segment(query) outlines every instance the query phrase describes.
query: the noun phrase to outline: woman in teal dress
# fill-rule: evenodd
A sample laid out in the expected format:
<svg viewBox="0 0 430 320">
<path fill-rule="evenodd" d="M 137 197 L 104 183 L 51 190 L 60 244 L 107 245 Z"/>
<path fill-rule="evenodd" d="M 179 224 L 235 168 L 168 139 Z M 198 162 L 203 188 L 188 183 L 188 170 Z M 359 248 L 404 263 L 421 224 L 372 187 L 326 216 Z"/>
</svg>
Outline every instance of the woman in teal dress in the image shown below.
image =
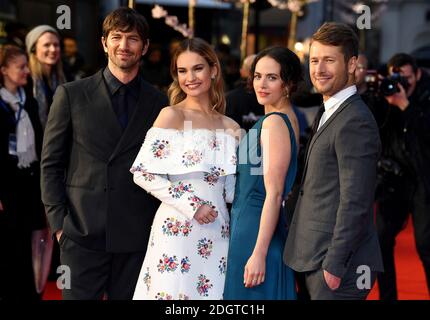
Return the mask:
<svg viewBox="0 0 430 320">
<path fill-rule="evenodd" d="M 282 204 L 293 186 L 297 169 L 297 139 L 299 132 L 298 121 L 294 113 L 289 97 L 295 91 L 298 82 L 302 80 L 301 66 L 298 57 L 288 49 L 280 47 L 273 47 L 261 51 L 257 56 L 252 66 L 250 83 L 254 88 L 259 103 L 264 106 L 265 114 L 252 128 L 240 143 L 237 156 L 238 160 L 235 193 L 231 214 L 230 240 L 224 294 L 224 299 L 247 300 L 275 300 L 296 299 L 295 281 L 293 271 L 283 263 L 283 249 L 287 234 L 286 218 L 281 209 Z"/>
</svg>

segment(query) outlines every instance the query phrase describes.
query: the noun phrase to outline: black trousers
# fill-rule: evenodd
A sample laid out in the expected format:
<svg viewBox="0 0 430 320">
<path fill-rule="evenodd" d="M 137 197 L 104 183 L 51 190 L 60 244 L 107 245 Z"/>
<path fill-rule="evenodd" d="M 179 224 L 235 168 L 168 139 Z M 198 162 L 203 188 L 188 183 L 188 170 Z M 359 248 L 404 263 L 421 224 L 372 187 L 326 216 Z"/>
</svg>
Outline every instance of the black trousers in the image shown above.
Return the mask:
<svg viewBox="0 0 430 320">
<path fill-rule="evenodd" d="M 396 276 L 394 256 L 395 238 L 404 227 L 410 212 L 412 215 L 415 241 L 417 250 L 425 271 L 426 276 L 427 286 L 430 292 L 430 200 L 426 193 L 422 183 L 414 184 L 404 181 L 401 186 L 397 185 L 393 187 L 386 186 L 382 193 L 383 197 L 378 201 L 377 205 L 376 224 L 384 265 L 384 273 L 378 274 L 378 282 L 381 300 L 397 300 L 397 295 Z"/>
<path fill-rule="evenodd" d="M 1 254 L 0 263 L 0 300 L 27 301 L 37 301 L 41 299 L 41 295 L 38 294 L 36 290 L 32 262 L 31 235 L 31 231 L 27 230 L 11 229 L 8 223 L 6 223 L 4 217 L 0 217 L 0 250 Z M 0 211 L 0 215 L 5 213 Z"/>
<path fill-rule="evenodd" d="M 57 281 L 63 284 L 62 296 L 64 300 L 100 300 L 105 298 L 109 300 L 131 300 L 133 295 L 144 257 L 144 252 L 122 253 L 110 253 L 91 250 L 80 245 L 63 234 L 60 239 L 60 257 L 63 270 L 70 270 L 70 286 L 68 289 L 66 280 L 67 272 L 61 275 L 62 281 Z"/>
</svg>

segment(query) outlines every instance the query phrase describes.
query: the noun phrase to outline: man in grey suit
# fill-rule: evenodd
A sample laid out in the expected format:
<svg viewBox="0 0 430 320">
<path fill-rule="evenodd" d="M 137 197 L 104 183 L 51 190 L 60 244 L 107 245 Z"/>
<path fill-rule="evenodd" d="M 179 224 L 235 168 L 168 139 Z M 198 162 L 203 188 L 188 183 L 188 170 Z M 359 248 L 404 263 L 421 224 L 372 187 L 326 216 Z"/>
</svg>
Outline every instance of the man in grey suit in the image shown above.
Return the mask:
<svg viewBox="0 0 430 320">
<path fill-rule="evenodd" d="M 159 202 L 135 185 L 129 171 L 147 132 L 163 107 L 168 103 L 166 97 L 142 79 L 139 74 L 139 64 L 148 47 L 148 26 L 145 18 L 132 9 L 120 8 L 108 15 L 104 21 L 102 43 L 108 58 L 108 66 L 91 77 L 69 83 L 58 87 L 51 107 L 45 132 L 41 163 L 42 196 L 51 230 L 59 242 L 61 254 L 61 263 L 70 269 L 64 276 L 70 276 L 70 287 L 63 288 L 63 299 L 101 299 L 105 296 L 109 299 L 131 299 L 134 291 L 147 246 L 151 224 Z"/>
<path fill-rule="evenodd" d="M 296 271 L 304 273 L 306 286 L 312 299 L 365 299 L 376 279 L 375 273 L 383 270 L 379 244 L 374 224 L 373 204 L 376 181 L 376 165 L 381 146 L 377 125 L 371 113 L 356 91 L 354 75 L 357 63 L 358 47 L 358 40 L 353 30 L 346 25 L 337 23 L 326 23 L 312 36 L 309 59 L 311 80 L 318 92 L 322 94 L 324 105 L 315 124 L 316 131 L 311 139 L 308 147 L 301 188 L 284 250 L 284 262 Z"/>
</svg>

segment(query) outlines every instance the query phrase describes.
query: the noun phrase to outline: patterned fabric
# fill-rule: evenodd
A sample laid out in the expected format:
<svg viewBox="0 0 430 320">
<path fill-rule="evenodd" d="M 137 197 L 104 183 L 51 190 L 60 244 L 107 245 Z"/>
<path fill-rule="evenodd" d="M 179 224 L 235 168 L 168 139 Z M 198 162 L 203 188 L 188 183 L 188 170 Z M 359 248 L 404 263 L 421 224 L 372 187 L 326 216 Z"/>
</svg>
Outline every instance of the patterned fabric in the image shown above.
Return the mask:
<svg viewBox="0 0 430 320">
<path fill-rule="evenodd" d="M 236 139 L 227 133 L 202 129 L 186 130 L 164 129 L 152 127 L 148 132 L 141 149 L 131 169 L 135 182 L 162 202 L 154 218 L 149 243 L 135 291 L 133 299 L 187 300 L 192 299 L 222 299 L 224 286 L 229 236 L 229 215 L 225 203 L 233 201 L 236 165 Z M 200 225 L 193 217 L 198 208 L 206 203 L 219 213 L 214 223 Z"/>
</svg>

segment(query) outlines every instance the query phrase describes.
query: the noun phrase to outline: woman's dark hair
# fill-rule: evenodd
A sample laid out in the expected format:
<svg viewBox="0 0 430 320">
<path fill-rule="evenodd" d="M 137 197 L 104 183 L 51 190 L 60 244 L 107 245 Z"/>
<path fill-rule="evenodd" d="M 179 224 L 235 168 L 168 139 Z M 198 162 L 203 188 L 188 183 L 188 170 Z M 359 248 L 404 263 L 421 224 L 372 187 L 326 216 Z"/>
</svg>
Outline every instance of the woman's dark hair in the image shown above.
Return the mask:
<svg viewBox="0 0 430 320">
<path fill-rule="evenodd" d="M 273 47 L 269 47 L 265 49 L 258 53 L 251 67 L 251 71 L 250 76 L 248 80 L 248 85 L 249 89 L 253 89 L 253 80 L 256 66 L 259 60 L 264 57 L 267 56 L 273 59 L 279 64 L 281 68 L 280 72 L 280 76 L 285 85 L 287 86 L 289 95 L 290 95 L 296 91 L 299 84 L 303 79 L 303 73 L 301 64 L 300 60 L 296 54 L 290 50 L 286 48 L 279 46 L 275 46 Z"/>
</svg>

